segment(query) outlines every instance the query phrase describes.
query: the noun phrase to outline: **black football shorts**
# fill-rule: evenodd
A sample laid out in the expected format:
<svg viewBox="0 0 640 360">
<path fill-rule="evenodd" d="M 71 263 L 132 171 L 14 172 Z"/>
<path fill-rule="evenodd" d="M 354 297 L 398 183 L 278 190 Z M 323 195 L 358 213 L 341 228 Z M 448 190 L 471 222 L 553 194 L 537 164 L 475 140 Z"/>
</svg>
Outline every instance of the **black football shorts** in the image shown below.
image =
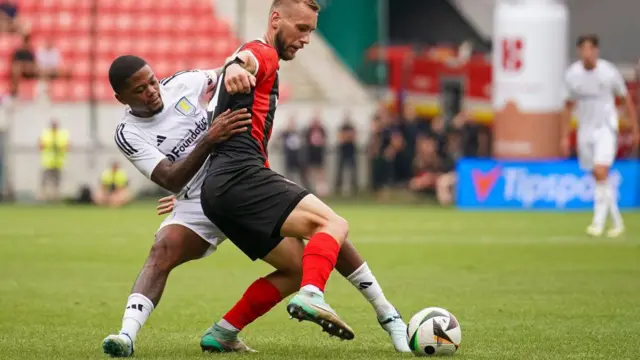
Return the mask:
<svg viewBox="0 0 640 360">
<path fill-rule="evenodd" d="M 309 194 L 307 190 L 272 170 L 265 167 L 253 166 L 231 174 L 209 174 L 202 185 L 201 202 L 204 213 L 238 248 L 254 261 L 263 258 L 273 250 L 284 238 L 280 235 L 280 229 L 289 215 L 303 198 Z"/>
</svg>

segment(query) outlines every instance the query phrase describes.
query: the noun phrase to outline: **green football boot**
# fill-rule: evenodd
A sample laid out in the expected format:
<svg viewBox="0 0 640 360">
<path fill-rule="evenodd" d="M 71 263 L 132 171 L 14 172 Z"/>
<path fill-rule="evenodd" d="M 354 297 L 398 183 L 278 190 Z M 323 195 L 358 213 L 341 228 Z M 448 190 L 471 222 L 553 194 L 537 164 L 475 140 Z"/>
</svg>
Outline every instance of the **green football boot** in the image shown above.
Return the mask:
<svg viewBox="0 0 640 360">
<path fill-rule="evenodd" d="M 289 302 L 286 308 L 291 317 L 302 321 L 304 320 L 313 322 L 321 326 L 323 330 L 332 336 L 336 336 L 343 340 L 352 340 L 355 336 L 353 331 L 348 324 L 342 320 L 332 308 L 324 301 L 324 295 L 302 290 L 301 289 Z"/>
</svg>

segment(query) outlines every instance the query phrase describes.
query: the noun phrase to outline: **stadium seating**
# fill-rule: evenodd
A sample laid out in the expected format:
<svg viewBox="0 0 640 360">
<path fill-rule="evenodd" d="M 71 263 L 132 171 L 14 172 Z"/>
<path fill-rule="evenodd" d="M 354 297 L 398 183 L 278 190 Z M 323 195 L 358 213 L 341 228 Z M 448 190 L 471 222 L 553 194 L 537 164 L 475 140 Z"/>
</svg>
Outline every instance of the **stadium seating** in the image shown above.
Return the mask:
<svg viewBox="0 0 640 360">
<path fill-rule="evenodd" d="M 239 40 L 235 38 L 228 23 L 214 12 L 211 0 L 100 0 L 95 14 L 90 0 L 21 0 L 19 4 L 20 15 L 31 25 L 33 40 L 36 50 L 47 38 L 53 38 L 63 56 L 65 64 L 73 70 L 73 81 L 59 80 L 52 83 L 52 96 L 54 101 L 78 101 L 89 100 L 91 93 L 91 77 L 93 71 L 96 81 L 94 89 L 97 99 L 103 101 L 113 101 L 107 75 L 109 64 L 116 56 L 129 53 L 141 56 L 148 60 L 159 77 L 167 76 L 180 69 L 197 68 L 211 68 L 221 63 L 239 45 Z M 16 36 L 1 34 L 0 39 L 0 54 L 6 61 L 0 63 L 0 72 L 8 80 L 11 53 L 20 41 Z M 34 81 L 22 81 L 19 97 L 28 99 L 34 96 Z M 0 85 L 0 93 L 7 93 L 9 82 L 4 80 Z M 95 45 L 95 67 L 91 66 L 91 51 Z"/>
</svg>

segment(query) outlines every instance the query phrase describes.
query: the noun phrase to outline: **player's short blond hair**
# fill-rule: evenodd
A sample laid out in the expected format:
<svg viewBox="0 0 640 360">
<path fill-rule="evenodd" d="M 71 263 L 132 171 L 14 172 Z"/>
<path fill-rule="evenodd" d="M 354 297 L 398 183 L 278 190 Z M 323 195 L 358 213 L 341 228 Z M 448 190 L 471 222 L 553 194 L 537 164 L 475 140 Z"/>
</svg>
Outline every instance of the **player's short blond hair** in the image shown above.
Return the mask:
<svg viewBox="0 0 640 360">
<path fill-rule="evenodd" d="M 271 10 L 273 10 L 278 7 L 282 5 L 286 5 L 297 4 L 303 3 L 316 12 L 318 12 L 321 10 L 321 6 L 318 4 L 316 0 L 273 0 L 272 7 L 271 5 Z"/>
</svg>

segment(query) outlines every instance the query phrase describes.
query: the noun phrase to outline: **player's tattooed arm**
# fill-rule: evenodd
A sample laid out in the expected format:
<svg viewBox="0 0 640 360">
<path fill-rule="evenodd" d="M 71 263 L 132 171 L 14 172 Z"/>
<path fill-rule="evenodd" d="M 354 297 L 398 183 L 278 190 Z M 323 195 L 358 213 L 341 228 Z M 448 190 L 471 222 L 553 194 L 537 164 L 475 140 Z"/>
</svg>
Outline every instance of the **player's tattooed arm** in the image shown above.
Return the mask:
<svg viewBox="0 0 640 360">
<path fill-rule="evenodd" d="M 251 121 L 251 114 L 245 109 L 240 109 L 232 112 L 228 110 L 221 114 L 215 119 L 206 134 L 198 143 L 190 154 L 183 160 L 173 163 L 166 159 L 163 160 L 156 166 L 151 174 L 151 180 L 163 188 L 178 194 L 195 175 L 203 165 L 215 145 L 226 140 L 232 136 L 247 131 Z"/>
</svg>

